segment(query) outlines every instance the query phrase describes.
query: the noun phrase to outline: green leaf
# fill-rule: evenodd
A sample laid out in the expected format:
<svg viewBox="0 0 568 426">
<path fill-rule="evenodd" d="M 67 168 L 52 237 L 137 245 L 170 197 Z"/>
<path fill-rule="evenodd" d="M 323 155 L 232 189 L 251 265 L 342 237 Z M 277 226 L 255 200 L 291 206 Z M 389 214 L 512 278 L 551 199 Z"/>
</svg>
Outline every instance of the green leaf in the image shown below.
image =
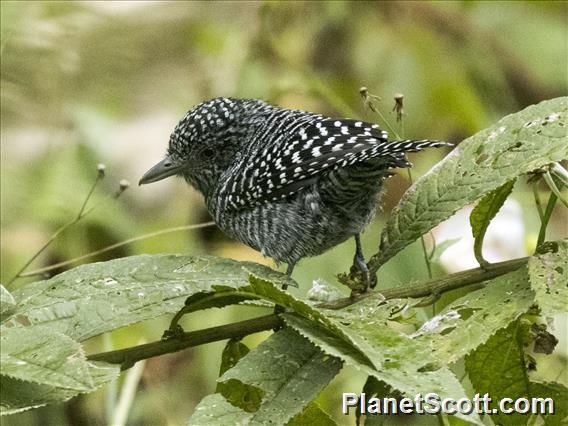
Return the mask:
<svg viewBox="0 0 568 426">
<path fill-rule="evenodd" d="M 428 173 L 422 177 L 408 190 L 392 213 L 382 233 L 379 253 L 371 261 L 379 267 L 401 250 L 460 209 L 517 177 L 551 163 L 568 158 L 568 137 L 566 133 L 566 126 L 568 118 L 568 98 L 562 97 L 540 103 L 503 118 L 496 124 L 463 141 L 454 151 Z"/>
<path fill-rule="evenodd" d="M 13 293 L 19 305 L 10 324 L 18 327 L 22 321 L 38 328 L 58 331 L 80 341 L 114 329 L 169 313 L 175 313 L 183 307 L 188 297 L 199 292 L 211 292 L 215 285 L 236 288 L 247 284 L 250 271 L 264 278 L 280 284 L 298 285 L 288 277 L 265 266 L 249 262 L 242 262 L 210 256 L 192 256 L 159 254 L 135 256 L 80 266 L 47 280 L 28 284 Z"/>
<path fill-rule="evenodd" d="M 248 412 L 253 412 L 258 410 L 264 393 L 261 389 L 247 385 L 238 380 L 231 379 L 225 382 L 221 382 L 217 383 L 216 392 L 224 396 L 231 404 Z M 223 351 L 220 369 L 220 376 L 228 370 L 236 365 L 239 360 L 249 353 L 249 348 L 238 340 L 231 339 L 227 344 Z"/>
<path fill-rule="evenodd" d="M 17 379 L 55 387 L 79 391 L 94 391 L 94 384 L 89 372 L 89 366 L 81 345 L 70 338 L 58 332 L 45 330 L 39 330 L 31 328 L 12 328 L 2 327 L 0 339 L 0 358 L 1 374 Z"/>
<path fill-rule="evenodd" d="M 379 306 L 380 302 L 371 297 L 340 311 L 318 309 L 302 301 L 296 300 L 288 293 L 284 292 L 268 282 L 251 276 L 251 286 L 256 293 L 295 312 L 282 315 L 286 323 L 328 354 L 341 359 L 358 369 L 385 382 L 406 395 L 413 397 L 418 393 L 436 392 L 442 397 L 452 397 L 458 399 L 467 395 L 456 377 L 448 368 L 441 365 L 439 361 L 432 353 L 430 346 L 417 341 L 390 328 L 388 322 L 392 313 L 401 310 L 399 306 L 403 301 L 391 300 Z M 480 424 L 476 414 L 461 418 L 475 424 Z"/>
<path fill-rule="evenodd" d="M 443 311 L 425 323 L 413 336 L 416 342 L 426 347 L 439 362 L 446 364 L 455 362 L 486 341 L 498 330 L 507 326 L 521 315 L 529 310 L 534 300 L 534 294 L 529 285 L 526 266 L 518 270 L 488 281 L 484 288 L 470 293 L 446 306 Z"/>
<path fill-rule="evenodd" d="M 188 426 L 208 426 L 212 425 L 219 426 L 242 426 L 250 424 L 250 420 L 254 414 L 248 413 L 239 408 L 232 405 L 220 394 L 209 395 L 202 399 L 195 409 L 193 414 L 188 421 Z"/>
<path fill-rule="evenodd" d="M 536 254 L 529 259 L 529 273 L 531 285 L 536 294 L 536 301 L 545 316 L 551 317 L 559 313 L 564 313 L 568 312 L 568 240 L 547 243 L 544 247 L 548 247 L 549 251 L 542 253 Z"/>
<path fill-rule="evenodd" d="M 554 414 L 543 415 L 545 425 L 550 426 L 555 426 L 566 425 L 566 421 L 568 420 L 568 388 L 559 383 L 550 382 L 546 383 L 538 382 L 531 382 L 530 384 L 531 396 L 535 398 L 551 398 L 554 402 Z"/>
<path fill-rule="evenodd" d="M 437 360 L 432 357 L 429 350 L 426 346 L 415 343 L 412 339 L 389 328 L 386 322 L 378 321 L 373 318 L 358 320 L 348 326 L 343 326 L 345 331 L 354 342 L 353 346 L 324 328 L 305 319 L 292 314 L 283 314 L 285 322 L 326 352 L 343 360 L 357 369 L 375 377 L 412 398 L 419 393 L 423 395 L 434 391 L 443 398 L 448 397 L 458 399 L 466 396 L 465 392 L 455 375 L 446 367 L 439 367 Z M 472 424 L 481 424 L 477 414 L 470 415 L 457 415 Z M 368 358 L 372 358 L 372 362 L 368 362 Z M 367 356 L 361 356 L 362 352 Z M 380 312 L 375 313 L 379 316 Z"/>
<path fill-rule="evenodd" d="M 309 426 L 313 425 L 322 426 L 336 426 L 337 424 L 326 412 L 322 410 L 320 406 L 315 402 L 311 402 L 303 411 L 292 418 L 287 424 L 287 426 Z"/>
<path fill-rule="evenodd" d="M 475 391 L 483 395 L 488 393 L 492 400 L 491 409 L 498 409 L 497 401 L 505 397 L 514 398 L 530 396 L 530 384 L 524 351 L 524 324 L 520 321 L 516 321 L 504 329 L 500 330 L 484 344 L 480 346 L 472 353 L 466 357 L 466 369 Z M 528 420 L 528 415 L 495 413 L 491 415 L 492 420 L 497 424 L 518 426 L 526 424 Z"/>
<path fill-rule="evenodd" d="M 267 423 L 284 424 L 302 411 L 333 378 L 340 371 L 342 364 L 340 360 L 326 354 L 288 327 L 273 335 L 248 354 L 233 368 L 224 373 L 218 380 L 224 382 L 232 379 L 261 389 L 265 394 L 261 406 L 250 419 L 252 423 Z"/>
<path fill-rule="evenodd" d="M 63 402 L 81 393 L 76 390 L 52 387 L 47 385 L 23 381 L 7 376 L 2 375 L 0 378 L 0 415 L 14 414 L 23 411 L 52 403 Z M 100 362 L 89 362 L 89 369 L 90 373 L 95 389 L 106 383 L 117 378 L 120 370 L 118 366 Z"/>
<path fill-rule="evenodd" d="M 2 322 L 11 316 L 16 310 L 16 301 L 10 293 L 4 286 L 0 284 L 0 321 Z"/>
<path fill-rule="evenodd" d="M 486 231 L 491 221 L 495 216 L 511 193 L 517 179 L 513 179 L 500 187 L 492 191 L 484 197 L 483 197 L 470 214 L 470 222 L 474 239 L 474 253 L 477 260 L 481 266 L 485 266 L 489 263 L 483 258 L 482 251 L 483 242 Z"/>
</svg>

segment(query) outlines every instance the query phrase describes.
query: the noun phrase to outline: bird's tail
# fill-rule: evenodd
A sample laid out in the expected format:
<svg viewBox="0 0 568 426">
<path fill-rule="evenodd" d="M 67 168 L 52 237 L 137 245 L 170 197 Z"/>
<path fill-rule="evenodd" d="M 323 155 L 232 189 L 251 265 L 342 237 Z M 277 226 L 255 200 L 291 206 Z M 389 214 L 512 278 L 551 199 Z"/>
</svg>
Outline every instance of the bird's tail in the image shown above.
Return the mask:
<svg viewBox="0 0 568 426">
<path fill-rule="evenodd" d="M 408 140 L 394 141 L 387 144 L 388 152 L 391 153 L 417 152 L 427 148 L 435 148 L 447 146 L 450 147 L 454 145 L 450 143 L 445 141 L 435 140 L 431 140 L 426 139 L 422 140 Z"/>
</svg>

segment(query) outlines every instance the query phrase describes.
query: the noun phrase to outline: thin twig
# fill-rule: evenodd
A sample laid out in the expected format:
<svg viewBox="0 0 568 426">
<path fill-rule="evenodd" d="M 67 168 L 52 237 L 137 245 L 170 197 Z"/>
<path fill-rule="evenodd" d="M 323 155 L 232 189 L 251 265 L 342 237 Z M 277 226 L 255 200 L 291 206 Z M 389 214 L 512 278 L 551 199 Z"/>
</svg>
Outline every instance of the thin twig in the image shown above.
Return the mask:
<svg viewBox="0 0 568 426">
<path fill-rule="evenodd" d="M 203 223 L 169 228 L 154 232 L 131 238 L 108 246 L 81 256 L 54 264 L 41 268 L 36 269 L 19 275 L 21 277 L 35 276 L 52 270 L 60 268 L 97 255 L 135 242 L 169 233 L 187 230 L 192 230 L 212 226 L 216 223 L 211 221 Z"/>
<path fill-rule="evenodd" d="M 54 242 L 61 233 L 78 222 L 93 210 L 92 208 L 86 211 L 85 210 L 87 204 L 100 180 L 105 176 L 99 172 L 82 205 L 77 216 L 73 219 L 63 225 L 52 234 L 51 236 L 20 269 L 7 283 L 9 287 L 16 279 L 21 277 L 23 272 L 30 264 Z"/>
</svg>

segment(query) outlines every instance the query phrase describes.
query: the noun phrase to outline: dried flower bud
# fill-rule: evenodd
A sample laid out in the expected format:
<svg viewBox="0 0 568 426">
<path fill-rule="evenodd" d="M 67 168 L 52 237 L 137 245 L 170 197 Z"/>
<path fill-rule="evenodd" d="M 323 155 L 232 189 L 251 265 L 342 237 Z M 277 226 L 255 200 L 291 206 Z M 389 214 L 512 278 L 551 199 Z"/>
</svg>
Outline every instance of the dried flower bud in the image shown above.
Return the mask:
<svg viewBox="0 0 568 426">
<path fill-rule="evenodd" d="M 119 183 L 119 187 L 122 192 L 128 188 L 129 188 L 130 184 L 128 180 L 124 179 L 122 179 Z"/>
<path fill-rule="evenodd" d="M 394 93 L 395 106 L 394 104 L 393 110 L 396 114 L 397 118 L 398 123 L 402 120 L 402 116 L 404 115 L 403 103 L 404 99 L 404 95 L 400 93 L 396 93 L 395 95 Z"/>
<path fill-rule="evenodd" d="M 106 166 L 104 164 L 100 163 L 97 166 L 98 177 L 99 176 L 101 178 L 105 176 L 105 174 Z"/>
</svg>

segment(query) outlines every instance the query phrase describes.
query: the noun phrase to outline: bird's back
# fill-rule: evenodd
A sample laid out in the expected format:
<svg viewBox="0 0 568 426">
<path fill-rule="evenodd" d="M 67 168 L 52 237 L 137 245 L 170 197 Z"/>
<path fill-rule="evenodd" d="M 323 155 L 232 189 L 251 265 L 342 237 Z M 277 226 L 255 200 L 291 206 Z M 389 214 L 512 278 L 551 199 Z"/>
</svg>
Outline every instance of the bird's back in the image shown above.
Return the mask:
<svg viewBox="0 0 568 426">
<path fill-rule="evenodd" d="M 216 189 L 208 200 L 208 206 L 220 227 L 237 239 L 280 261 L 295 262 L 303 257 L 317 255 L 360 232 L 375 212 L 383 181 L 395 167 L 406 167 L 410 165 L 403 156 L 405 152 L 445 144 L 437 141 L 411 141 L 389 142 L 387 133 L 377 125 L 349 119 L 333 119 L 299 110 L 280 109 L 261 102 L 253 104 L 243 123 L 247 130 L 243 134 L 238 155 L 220 178 Z"/>
</svg>

